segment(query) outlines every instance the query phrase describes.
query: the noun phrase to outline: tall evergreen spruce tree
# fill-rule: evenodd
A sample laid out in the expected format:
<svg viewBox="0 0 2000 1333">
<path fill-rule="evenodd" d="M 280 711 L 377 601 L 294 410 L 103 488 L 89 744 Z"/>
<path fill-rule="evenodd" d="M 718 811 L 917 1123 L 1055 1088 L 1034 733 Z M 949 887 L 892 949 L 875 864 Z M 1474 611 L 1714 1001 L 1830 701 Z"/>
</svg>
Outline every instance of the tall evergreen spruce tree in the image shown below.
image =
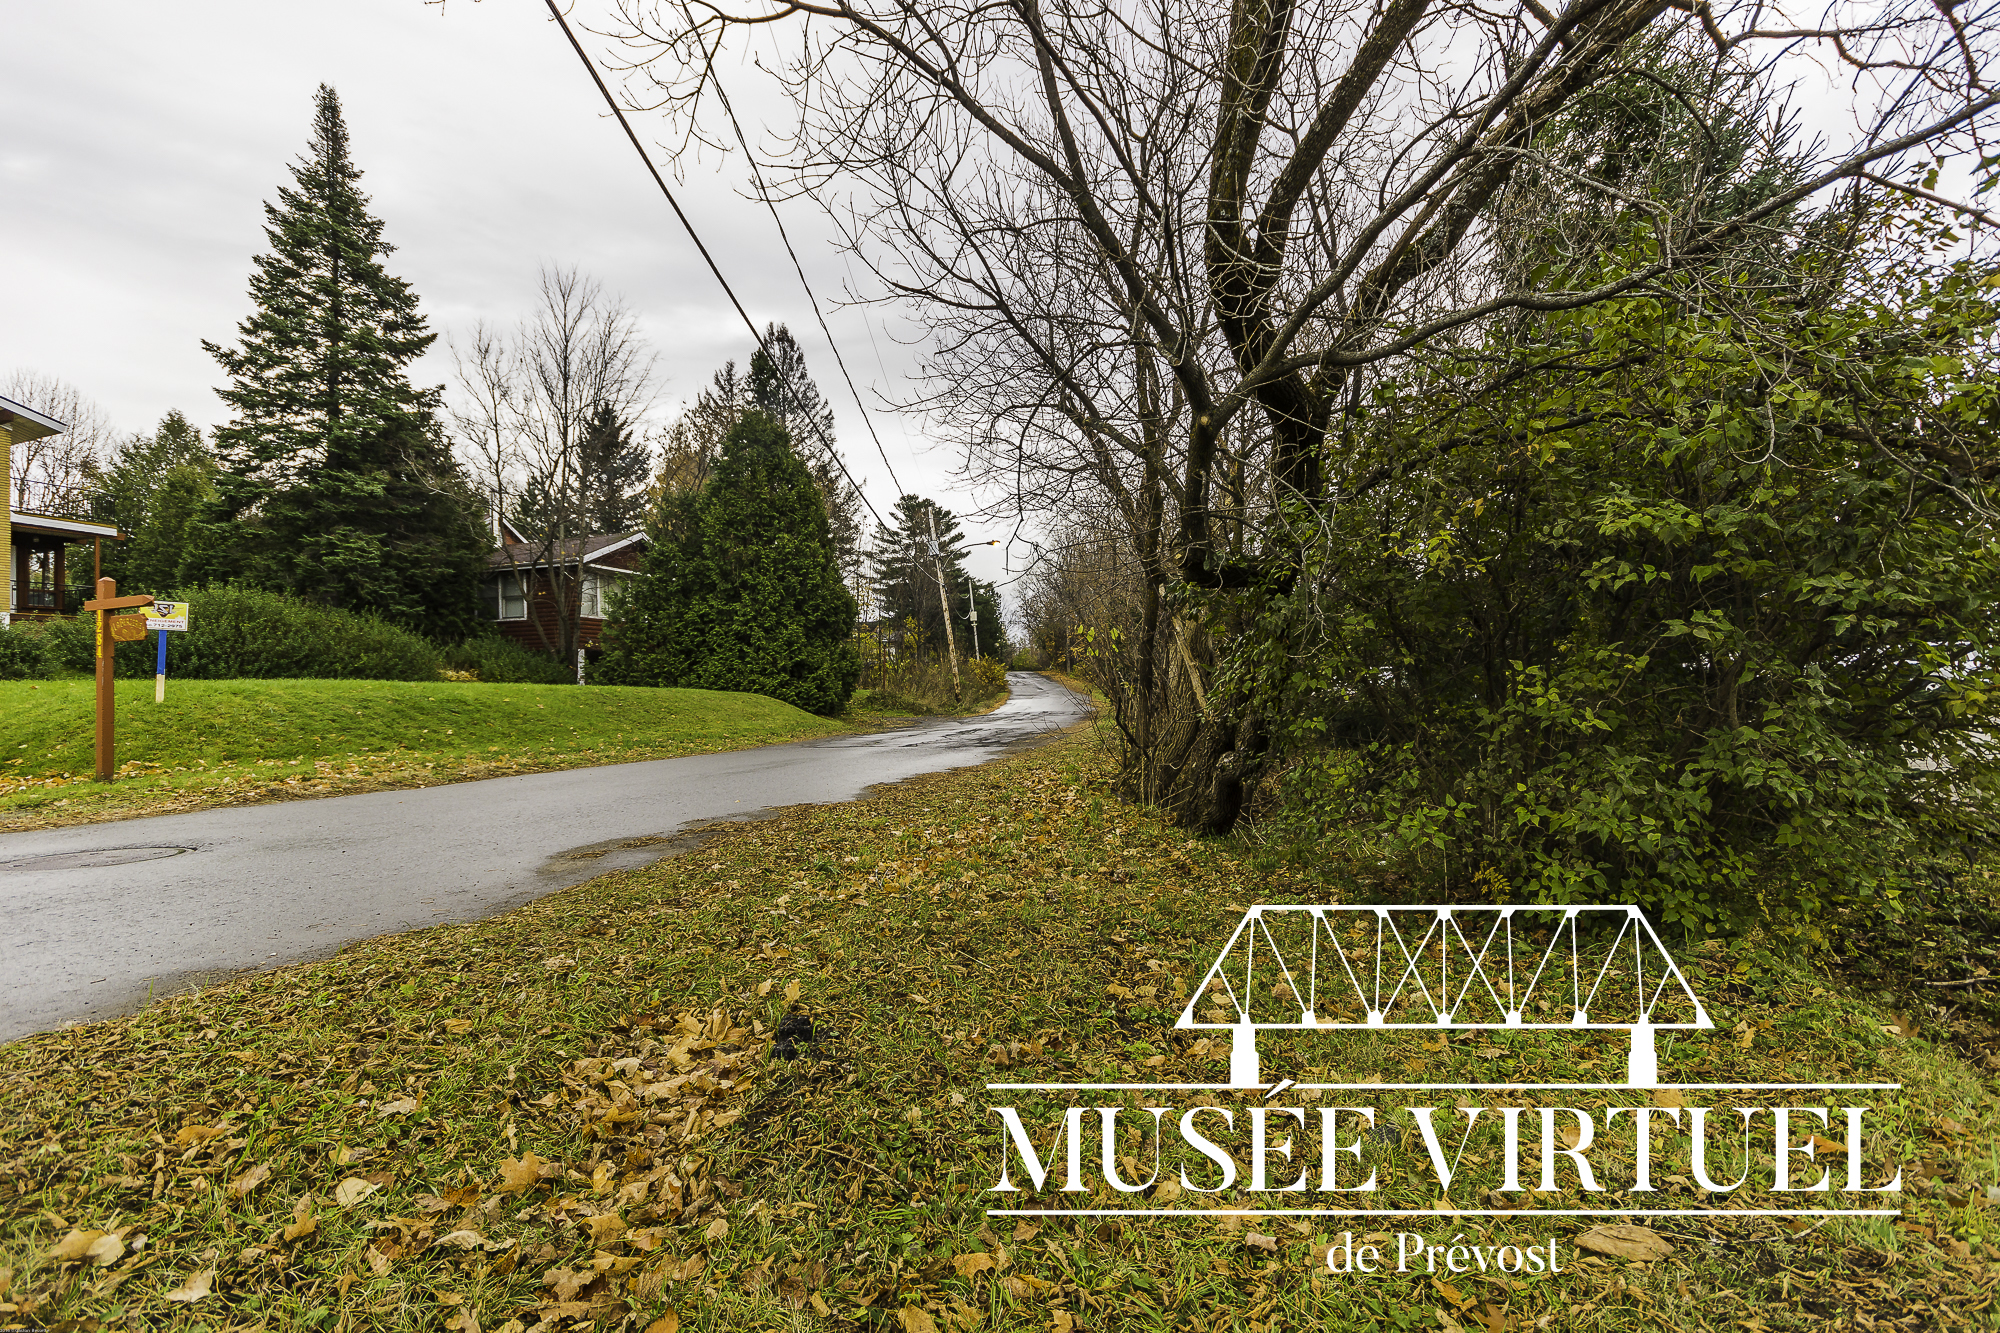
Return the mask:
<svg viewBox="0 0 2000 1333">
<path fill-rule="evenodd" d="M 384 617 L 442 638 L 472 631 L 487 542 L 480 510 L 437 425 L 440 390 L 414 387 L 407 367 L 435 341 L 409 284 L 384 270 L 383 223 L 368 212 L 335 90 L 323 84 L 317 92 L 312 145 L 291 170 L 295 182 L 266 207 L 269 253 L 256 258 L 249 286 L 256 311 L 239 326 L 240 342 L 232 349 L 205 342 L 232 382 L 218 393 L 236 414 L 214 437 L 223 465 L 188 574 L 201 581 L 235 581 Z"/>
<path fill-rule="evenodd" d="M 589 419 L 579 450 L 585 520 L 592 533 L 618 533 L 636 530 L 643 520 L 652 459 L 645 444 L 633 438 L 630 427 L 610 404 L 599 404 Z"/>
<path fill-rule="evenodd" d="M 943 656 L 948 642 L 937 576 L 940 565 L 949 594 L 949 611 L 959 653 L 970 653 L 973 636 L 966 595 L 969 577 L 961 552 L 966 538 L 954 514 L 930 500 L 906 493 L 892 511 L 896 527 L 877 526 L 869 556 L 870 577 L 885 628 L 901 631 L 909 620 L 916 622 L 926 656 Z M 997 646 L 998 610 L 996 601 L 990 614 L 982 610 L 979 639 L 982 655 L 992 655 Z M 935 562 L 930 553 L 931 516 L 934 511 L 940 552 Z"/>
<path fill-rule="evenodd" d="M 806 368 L 803 352 L 786 324 L 768 323 L 762 345 L 752 356 L 745 386 L 749 405 L 760 409 L 786 428 L 822 495 L 843 576 L 853 583 L 859 582 L 862 496 L 845 475 L 834 445 L 835 413 Z"/>
<path fill-rule="evenodd" d="M 842 710 L 860 677 L 861 663 L 852 643 L 857 605 L 842 583 L 820 494 L 781 424 L 752 408 L 733 427 L 704 489 L 665 497 L 655 514 L 644 573 L 616 593 L 606 635 L 609 648 L 596 677 L 609 683 L 705 688 L 766 694 L 812 712 L 831 715 Z"/>
</svg>

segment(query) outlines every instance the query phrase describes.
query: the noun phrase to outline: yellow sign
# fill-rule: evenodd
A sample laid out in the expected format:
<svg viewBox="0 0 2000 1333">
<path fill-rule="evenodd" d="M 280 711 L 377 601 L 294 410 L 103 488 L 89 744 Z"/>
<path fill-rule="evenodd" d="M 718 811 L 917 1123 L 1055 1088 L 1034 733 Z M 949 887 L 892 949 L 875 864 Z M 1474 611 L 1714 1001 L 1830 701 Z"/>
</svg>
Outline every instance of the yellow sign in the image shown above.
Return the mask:
<svg viewBox="0 0 2000 1333">
<path fill-rule="evenodd" d="M 147 625 L 145 617 L 141 615 L 122 615 L 109 617 L 112 640 L 123 642 L 142 640 L 147 632 Z"/>
<path fill-rule="evenodd" d="M 185 631 L 188 627 L 189 604 L 184 602 L 156 601 L 152 604 L 146 619 L 146 629 L 153 630 Z"/>
</svg>

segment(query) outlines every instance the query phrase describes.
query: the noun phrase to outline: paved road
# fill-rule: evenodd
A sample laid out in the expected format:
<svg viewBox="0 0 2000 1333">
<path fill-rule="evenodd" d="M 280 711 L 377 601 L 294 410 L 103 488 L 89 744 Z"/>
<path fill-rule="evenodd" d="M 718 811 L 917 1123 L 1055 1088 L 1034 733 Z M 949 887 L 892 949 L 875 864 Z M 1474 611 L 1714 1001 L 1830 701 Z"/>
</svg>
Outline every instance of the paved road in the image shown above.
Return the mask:
<svg viewBox="0 0 2000 1333">
<path fill-rule="evenodd" d="M 663 847 L 620 848 L 625 840 L 674 832 L 693 823 L 791 805 L 855 799 L 873 785 L 986 761 L 1084 716 L 1080 699 L 1039 675 L 1013 673 L 1010 701 L 990 714 L 865 736 L 848 736 L 728 753 L 500 778 L 460 784 L 153 817 L 0 837 L 0 1040 L 139 1009 L 148 998 L 245 967 L 273 966 L 324 955 L 346 943 L 412 927 L 486 917 L 604 872 L 645 864 L 663 854 Z"/>
</svg>

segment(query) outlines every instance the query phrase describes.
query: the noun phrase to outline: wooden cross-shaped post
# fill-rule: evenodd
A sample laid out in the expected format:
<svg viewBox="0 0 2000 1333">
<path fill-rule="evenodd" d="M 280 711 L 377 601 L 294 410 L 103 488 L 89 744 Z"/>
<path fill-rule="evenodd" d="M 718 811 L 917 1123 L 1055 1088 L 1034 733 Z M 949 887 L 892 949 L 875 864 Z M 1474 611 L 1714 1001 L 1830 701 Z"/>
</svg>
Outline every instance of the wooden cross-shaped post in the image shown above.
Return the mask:
<svg viewBox="0 0 2000 1333">
<path fill-rule="evenodd" d="M 113 706 L 114 653 L 115 644 L 111 637 L 109 621 L 111 611 L 150 605 L 155 601 L 151 595 L 137 594 L 119 597 L 114 579 L 101 577 L 97 581 L 97 597 L 83 602 L 83 608 L 96 614 L 96 781 L 107 782 L 112 780 L 115 768 Z"/>
</svg>

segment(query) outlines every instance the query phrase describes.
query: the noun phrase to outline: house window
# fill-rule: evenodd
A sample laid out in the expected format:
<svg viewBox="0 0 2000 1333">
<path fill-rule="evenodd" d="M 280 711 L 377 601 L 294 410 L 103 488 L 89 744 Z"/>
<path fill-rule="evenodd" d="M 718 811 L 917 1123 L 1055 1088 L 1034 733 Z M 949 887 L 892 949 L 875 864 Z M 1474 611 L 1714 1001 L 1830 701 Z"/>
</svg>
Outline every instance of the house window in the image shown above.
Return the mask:
<svg viewBox="0 0 2000 1333">
<path fill-rule="evenodd" d="M 527 599 L 525 589 L 525 576 L 519 573 L 510 572 L 498 574 L 493 583 L 493 615 L 496 620 L 523 620 L 527 618 Z"/>
<path fill-rule="evenodd" d="M 580 593 L 580 616 L 601 619 L 608 615 L 610 609 L 611 595 L 622 581 L 622 576 L 611 573 L 599 573 L 586 571 L 583 575 Z"/>
</svg>

